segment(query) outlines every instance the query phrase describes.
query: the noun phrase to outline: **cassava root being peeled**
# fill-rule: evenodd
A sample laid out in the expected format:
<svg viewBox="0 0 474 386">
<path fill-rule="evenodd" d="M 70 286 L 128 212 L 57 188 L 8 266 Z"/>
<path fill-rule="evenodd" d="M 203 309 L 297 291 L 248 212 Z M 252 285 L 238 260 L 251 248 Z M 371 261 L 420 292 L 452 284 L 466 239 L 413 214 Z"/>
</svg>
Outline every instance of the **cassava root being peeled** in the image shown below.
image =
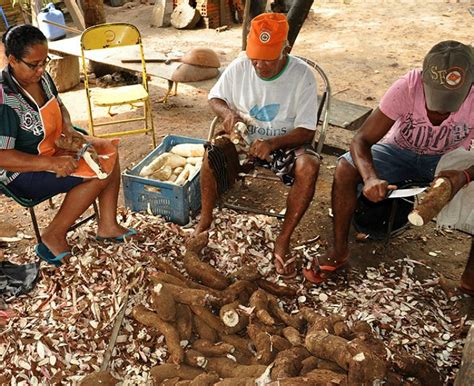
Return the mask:
<svg viewBox="0 0 474 386">
<path fill-rule="evenodd" d="M 426 224 L 433 219 L 450 200 L 452 193 L 452 185 L 449 179 L 445 177 L 439 177 L 433 181 L 429 190 L 422 200 L 408 216 L 410 223 L 416 226 L 421 226 Z"/>
</svg>

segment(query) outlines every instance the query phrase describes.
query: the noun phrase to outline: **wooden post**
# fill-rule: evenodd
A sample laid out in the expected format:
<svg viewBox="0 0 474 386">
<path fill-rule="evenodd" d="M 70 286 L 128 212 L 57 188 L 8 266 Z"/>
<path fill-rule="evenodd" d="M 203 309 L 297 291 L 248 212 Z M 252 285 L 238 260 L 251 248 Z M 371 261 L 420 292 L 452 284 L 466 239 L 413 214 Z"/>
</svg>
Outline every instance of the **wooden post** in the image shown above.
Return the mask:
<svg viewBox="0 0 474 386">
<path fill-rule="evenodd" d="M 31 1 L 31 22 L 34 26 L 38 27 L 37 17 L 41 10 L 41 0 L 33 0 L 35 1 Z"/>
<path fill-rule="evenodd" d="M 155 27 L 167 27 L 171 25 L 171 15 L 173 11 L 173 0 L 156 0 L 155 4 L 153 8 L 152 16 L 151 25 Z"/>
<path fill-rule="evenodd" d="M 247 38 L 248 33 L 250 20 L 249 21 L 250 10 L 250 6 L 251 0 L 246 0 L 245 2 L 243 18 L 242 27 L 242 51 L 246 50 Z"/>
<path fill-rule="evenodd" d="M 64 0 L 64 2 L 69 12 L 70 13 L 76 27 L 77 28 L 81 31 L 85 29 L 85 23 L 83 15 L 78 5 L 75 0 Z"/>
</svg>

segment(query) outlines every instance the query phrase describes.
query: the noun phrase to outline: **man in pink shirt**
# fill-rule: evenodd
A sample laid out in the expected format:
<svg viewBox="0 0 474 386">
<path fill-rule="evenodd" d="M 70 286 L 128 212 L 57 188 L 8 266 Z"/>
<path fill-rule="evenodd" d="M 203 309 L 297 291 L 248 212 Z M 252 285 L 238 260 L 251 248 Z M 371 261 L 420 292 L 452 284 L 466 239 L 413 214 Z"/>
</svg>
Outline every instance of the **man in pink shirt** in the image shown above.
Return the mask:
<svg viewBox="0 0 474 386">
<path fill-rule="evenodd" d="M 443 41 L 432 48 L 424 59 L 423 70 L 413 70 L 395 82 L 382 98 L 379 107 L 375 109 L 352 140 L 350 151 L 339 159 L 334 178 L 332 193 L 332 204 L 334 216 L 333 247 L 308 269 L 304 270 L 305 277 L 316 284 L 324 281 L 328 274 L 344 265 L 349 258 L 348 237 L 352 215 L 355 211 L 358 194 L 358 187 L 362 185 L 362 193 L 369 201 L 378 202 L 385 199 L 389 190 L 396 189 L 396 184 L 406 181 L 433 181 L 436 167 L 442 155 L 459 147 L 468 148 L 474 138 L 474 89 L 472 85 L 474 78 L 474 53 L 472 47 L 455 41 Z M 461 281 L 461 286 L 466 292 L 474 291 L 474 259 L 472 252 Z M 442 172 L 448 174 L 456 191 L 469 181 L 467 170 Z"/>
</svg>

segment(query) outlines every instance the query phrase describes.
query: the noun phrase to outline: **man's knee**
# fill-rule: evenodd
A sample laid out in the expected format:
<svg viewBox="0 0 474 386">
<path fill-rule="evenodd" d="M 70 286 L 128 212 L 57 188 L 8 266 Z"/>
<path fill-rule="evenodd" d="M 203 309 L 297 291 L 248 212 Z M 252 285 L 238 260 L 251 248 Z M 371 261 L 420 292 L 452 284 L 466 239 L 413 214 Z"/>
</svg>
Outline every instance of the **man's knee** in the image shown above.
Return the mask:
<svg viewBox="0 0 474 386">
<path fill-rule="evenodd" d="M 310 183 L 315 183 L 318 177 L 321 162 L 319 158 L 308 154 L 305 154 L 297 158 L 295 165 L 295 180 L 307 181 Z"/>
<path fill-rule="evenodd" d="M 334 182 L 342 182 L 351 183 L 355 184 L 361 182 L 361 177 L 356 167 L 344 158 L 340 158 L 337 163 L 335 172 L 334 177 Z"/>
</svg>

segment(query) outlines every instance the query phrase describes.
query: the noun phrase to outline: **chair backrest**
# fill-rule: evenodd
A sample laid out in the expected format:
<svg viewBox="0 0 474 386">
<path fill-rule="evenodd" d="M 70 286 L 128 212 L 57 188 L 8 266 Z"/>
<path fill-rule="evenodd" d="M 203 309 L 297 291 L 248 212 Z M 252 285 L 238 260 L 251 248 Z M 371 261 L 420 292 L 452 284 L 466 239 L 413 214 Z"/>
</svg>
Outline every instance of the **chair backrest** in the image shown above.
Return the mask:
<svg viewBox="0 0 474 386">
<path fill-rule="evenodd" d="M 317 141 L 316 150 L 318 154 L 321 154 L 329 124 L 329 117 L 331 102 L 331 89 L 329 80 L 323 69 L 318 64 L 311 60 L 306 58 L 297 56 L 298 58 L 302 60 L 315 70 L 322 82 L 323 83 L 316 82 L 319 84 L 322 91 L 321 95 L 318 95 L 318 106 L 314 106 L 317 108 L 317 121 L 319 127 L 319 122 L 321 122 L 321 126 L 320 131 L 316 130 L 312 143 L 314 147 Z M 215 129 L 220 118 L 215 117 L 211 123 L 208 135 L 208 140 L 210 140 L 214 137 Z"/>
<path fill-rule="evenodd" d="M 296 56 L 300 59 L 307 63 L 311 67 L 312 67 L 319 76 L 322 81 L 321 87 L 322 89 L 322 93 L 320 96 L 318 95 L 317 118 L 318 126 L 321 121 L 321 128 L 319 132 L 319 137 L 317 141 L 316 152 L 321 155 L 322 150 L 325 140 L 326 134 L 329 124 L 329 117 L 331 102 L 332 95 L 331 94 L 331 88 L 329 80 L 323 69 L 315 62 L 311 60 L 304 57 Z M 316 139 L 318 132 L 317 129 L 313 141 L 314 146 L 316 143 Z"/>
<path fill-rule="evenodd" d="M 139 30 L 133 25 L 126 23 L 106 23 L 87 28 L 81 35 L 81 49 L 86 50 L 91 50 L 125 46 L 136 45 L 141 44 L 141 36 Z"/>
<path fill-rule="evenodd" d="M 126 23 L 106 23 L 89 27 L 82 32 L 80 41 L 82 69 L 84 76 L 85 87 L 88 98 L 90 98 L 89 87 L 89 78 L 87 68 L 85 52 L 87 51 L 137 45 L 139 50 L 142 68 L 142 83 L 144 88 L 148 91 L 148 85 L 144 52 L 140 33 L 136 26 Z"/>
</svg>

